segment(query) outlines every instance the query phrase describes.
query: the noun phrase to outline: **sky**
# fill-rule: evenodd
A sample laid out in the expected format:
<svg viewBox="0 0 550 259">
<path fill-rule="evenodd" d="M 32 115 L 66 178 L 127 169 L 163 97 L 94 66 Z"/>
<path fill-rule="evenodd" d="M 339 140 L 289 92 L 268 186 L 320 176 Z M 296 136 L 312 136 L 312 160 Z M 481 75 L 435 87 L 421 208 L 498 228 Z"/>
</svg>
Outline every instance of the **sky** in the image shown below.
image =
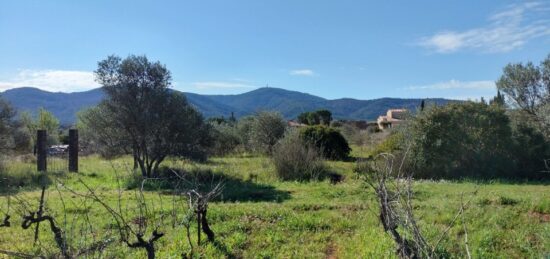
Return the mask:
<svg viewBox="0 0 550 259">
<path fill-rule="evenodd" d="M 268 86 L 309 93 L 330 99 L 343 98 L 370 99 L 384 97 L 417 98 L 441 97 L 459 99 L 491 98 L 496 92 L 495 83 L 506 64 L 531 61 L 537 64 L 550 54 L 550 1 L 490 1 L 468 0 L 459 1 L 421 0 L 383 1 L 253 0 L 187 1 L 103 0 L 85 1 L 63 0 L 1 0 L 0 5 L 0 91 L 23 86 L 32 86 L 50 91 L 73 92 L 97 88 L 93 73 L 98 62 L 113 54 L 123 57 L 133 54 L 142 55 L 166 65 L 173 75 L 172 87 L 182 91 L 204 94 L 237 94 Z"/>
</svg>

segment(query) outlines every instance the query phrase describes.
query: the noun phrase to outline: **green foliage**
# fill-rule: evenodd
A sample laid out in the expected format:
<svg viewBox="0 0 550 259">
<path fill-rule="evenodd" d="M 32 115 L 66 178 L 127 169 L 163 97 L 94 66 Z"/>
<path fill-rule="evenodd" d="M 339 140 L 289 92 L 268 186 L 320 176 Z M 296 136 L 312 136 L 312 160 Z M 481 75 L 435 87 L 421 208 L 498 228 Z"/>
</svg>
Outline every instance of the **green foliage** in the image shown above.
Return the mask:
<svg viewBox="0 0 550 259">
<path fill-rule="evenodd" d="M 90 118 L 99 120 L 100 124 L 106 125 L 106 131 L 101 134 L 104 138 L 114 131 L 118 132 L 114 137 L 123 136 L 110 142 L 104 141 L 102 143 L 112 144 L 115 148 L 121 147 L 126 150 L 130 150 L 143 176 L 151 177 L 167 156 L 173 156 L 204 160 L 206 156 L 206 148 L 210 143 L 210 126 L 204 123 L 202 116 L 189 104 L 184 96 L 180 93 L 170 91 L 171 77 L 170 73 L 166 67 L 158 62 L 151 62 L 144 56 L 136 56 L 132 55 L 123 60 L 116 56 L 110 56 L 106 59 L 98 63 L 98 68 L 95 72 L 98 81 L 103 87 L 106 97 L 99 105 L 99 112 L 107 116 L 90 116 Z M 95 121 L 90 121 L 87 127 L 94 127 Z M 95 131 L 104 130 L 96 126 Z"/>
<path fill-rule="evenodd" d="M 550 143 L 545 138 L 541 132 L 534 128 L 520 121 L 513 121 L 512 125 L 513 133 L 511 142 L 513 147 L 510 151 L 515 161 L 516 177 L 523 178 L 539 179 L 550 178 L 550 173 L 544 171 L 544 160 L 550 158 Z"/>
<path fill-rule="evenodd" d="M 210 148 L 210 152 L 215 155 L 225 155 L 230 153 L 236 150 L 238 146 L 242 143 L 241 135 L 240 135 L 236 124 L 232 123 L 219 123 L 215 122 L 211 123 L 212 127 L 213 140 L 213 144 Z"/>
<path fill-rule="evenodd" d="M 393 132 L 374 148 L 370 154 L 371 158 L 379 154 L 386 153 L 394 153 L 399 152 L 403 149 L 402 145 L 403 145 L 405 140 L 404 135 L 402 132 L 396 131 L 394 132 Z"/>
<path fill-rule="evenodd" d="M 297 118 L 298 122 L 309 125 L 318 125 L 320 124 L 329 126 L 332 120 L 332 114 L 329 110 L 323 109 L 312 112 L 304 112 L 300 114 L 299 114 Z"/>
<path fill-rule="evenodd" d="M 351 150 L 346 140 L 338 130 L 324 126 L 318 125 L 316 126 L 311 126 L 302 128 L 300 132 L 301 136 L 305 142 L 313 145 L 318 148 L 323 156 L 328 159 L 335 160 L 345 160 L 349 158 L 349 154 Z"/>
<path fill-rule="evenodd" d="M 8 150 L 13 148 L 14 144 L 13 134 L 15 130 L 16 126 L 14 119 L 15 114 L 15 110 L 11 106 L 10 104 L 3 99 L 0 99 L 0 155 L 4 153 Z"/>
<path fill-rule="evenodd" d="M 0 98 L 0 156 L 10 153 L 16 152 L 17 153 L 24 153 L 30 151 L 31 142 L 31 138 L 26 128 L 22 125 L 20 121 L 16 119 L 16 112 L 14 108 L 6 101 L 2 98 Z"/>
<path fill-rule="evenodd" d="M 466 102 L 449 104 L 442 107 L 433 107 L 416 116 L 406 131 L 411 144 L 411 154 L 417 169 L 416 176 L 424 178 L 460 178 L 469 177 L 486 179 L 495 178 L 540 178 L 540 170 L 544 164 L 541 159 L 547 151 L 548 144 L 544 141 L 537 144 L 534 142 L 543 140 L 525 126 L 521 126 L 514 132 L 511 126 L 509 118 L 501 107 L 482 103 Z"/>
<path fill-rule="evenodd" d="M 201 247 L 195 247 L 195 257 L 216 258 L 253 258 L 257 257 L 276 258 L 310 257 L 324 258 L 329 255 L 341 258 L 395 258 L 395 249 L 392 238 L 385 233 L 376 213 L 375 198 L 352 173 L 354 162 L 325 161 L 330 170 L 335 170 L 347 176 L 342 183 L 333 185 L 326 181 L 281 181 L 276 176 L 276 170 L 269 158 L 261 156 L 247 157 L 212 157 L 209 164 L 189 161 L 166 161 L 164 165 L 188 171 L 212 172 L 227 179 L 223 194 L 216 201 L 209 203 L 208 211 L 209 223 L 217 235 L 216 243 L 205 242 Z M 486 183 L 415 180 L 414 213 L 422 219 L 418 227 L 426 231 L 429 241 L 437 240 L 456 215 L 462 203 L 475 191 L 474 201 L 483 200 L 492 201 L 487 203 L 470 202 L 464 213 L 464 221 L 450 227 L 448 236 L 440 245 L 452 257 L 465 258 L 463 226 L 467 226 L 469 244 L 472 258 L 544 258 L 550 249 L 550 234 L 546 214 L 550 213 L 550 195 L 547 184 L 538 182 L 507 183 L 497 182 Z M 143 251 L 128 248 L 115 237 L 116 226 L 101 207 L 65 190 L 65 186 L 80 193 L 85 193 L 79 180 L 83 181 L 97 192 L 112 207 L 118 206 L 117 201 L 121 194 L 123 210 L 131 220 L 140 216 L 137 206 L 135 189 L 118 191 L 117 175 L 126 178 L 135 175 L 126 169 L 133 159 L 127 156 L 108 161 L 95 156 L 81 157 L 81 173 L 61 175 L 62 186 L 49 186 L 47 198 L 47 211 L 57 216 L 62 225 L 68 227 L 67 236 L 77 235 L 78 240 L 100 241 L 111 237 L 115 242 L 110 243 L 99 252 L 88 254 L 87 257 L 123 258 L 146 258 Z M 17 202 L 12 195 L 11 204 L 12 228 L 0 228 L 0 250 L 57 258 L 56 247 L 50 232 L 41 223 L 40 238 L 40 249 L 33 245 L 34 230 L 21 231 L 21 218 L 17 212 Z M 165 236 L 155 244 L 158 258 L 179 258 L 191 249 L 185 239 L 185 231 L 180 227 L 173 228 L 171 219 L 172 189 L 159 189 L 152 184 L 149 191 L 144 192 L 146 199 L 153 202 L 155 208 L 163 211 L 164 225 L 162 229 Z M 39 186 L 26 185 L 16 195 L 35 206 L 40 196 Z M 0 195 L 0 215 L 7 211 L 8 195 Z M 520 202 L 509 205 L 500 205 L 500 196 Z M 183 220 L 186 212 L 177 210 L 177 218 Z M 196 227 L 193 223 L 190 231 L 196 234 Z M 59 198 L 56 188 L 60 189 L 63 200 Z M 258 177 L 249 179 L 251 172 Z M 196 235 L 192 235 L 192 241 L 196 243 Z M 79 249 L 82 242 L 74 242 Z M 31 162 L 20 167 L 35 165 Z M 27 174 L 22 171 L 20 175 L 25 178 Z M 92 226 L 93 232 L 87 231 Z"/>
<path fill-rule="evenodd" d="M 272 152 L 275 145 L 284 135 L 287 124 L 281 114 L 277 112 L 265 112 L 260 112 L 253 117 L 253 121 L 250 126 L 250 130 L 248 133 L 250 138 L 250 142 L 255 150 L 256 151 L 268 154 Z"/>
<path fill-rule="evenodd" d="M 255 120 L 253 116 L 247 116 L 240 118 L 236 126 L 240 141 L 246 151 L 252 151 L 254 150 L 254 146 L 252 142 L 252 131 Z"/>
<path fill-rule="evenodd" d="M 22 124 L 26 127 L 28 133 L 31 137 L 33 146 L 36 140 L 36 130 L 46 130 L 48 135 L 48 145 L 53 145 L 59 143 L 59 133 L 60 123 L 58 119 L 49 111 L 43 108 L 40 108 L 35 118 L 28 112 L 22 112 L 20 116 Z"/>
<path fill-rule="evenodd" d="M 297 130 L 289 130 L 275 147 L 272 157 L 273 162 L 275 166 L 277 176 L 283 180 L 315 180 L 323 178 L 327 171 L 327 168 L 322 159 L 317 148 L 311 144 L 305 142 L 301 137 Z"/>
<path fill-rule="evenodd" d="M 522 109 L 537 125 L 539 130 L 544 133 L 547 139 L 550 139 L 550 110 L 550 54 L 541 62 L 540 66 L 536 66 L 532 62 L 512 64 L 505 66 L 503 70 L 503 74 L 496 83 L 498 90 L 502 92 L 506 96 L 513 106 Z"/>
<path fill-rule="evenodd" d="M 79 132 L 79 138 L 80 146 L 88 153 L 96 153 L 105 158 L 112 158 L 129 153 L 129 147 L 131 144 L 131 139 L 122 131 L 116 127 L 115 117 L 104 107 L 106 106 L 101 106 L 92 107 L 78 112 L 76 125 Z"/>
<path fill-rule="evenodd" d="M 499 89 L 497 92 L 497 94 L 490 102 L 491 105 L 497 105 L 495 106 L 505 107 L 506 105 L 504 94 L 503 96 L 500 91 Z"/>
</svg>

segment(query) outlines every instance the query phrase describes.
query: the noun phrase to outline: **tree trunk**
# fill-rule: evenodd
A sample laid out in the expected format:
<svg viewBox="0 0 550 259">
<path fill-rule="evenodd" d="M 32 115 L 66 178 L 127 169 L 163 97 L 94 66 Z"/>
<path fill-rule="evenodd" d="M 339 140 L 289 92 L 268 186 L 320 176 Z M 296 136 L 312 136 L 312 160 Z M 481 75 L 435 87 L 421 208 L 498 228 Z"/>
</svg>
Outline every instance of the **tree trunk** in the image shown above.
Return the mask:
<svg viewBox="0 0 550 259">
<path fill-rule="evenodd" d="M 147 255 L 148 259 L 154 259 L 155 257 L 155 251 L 154 244 L 153 243 L 146 245 L 146 247 L 145 248 L 147 252 Z"/>
<path fill-rule="evenodd" d="M 153 162 L 149 162 L 147 165 L 147 173 L 148 177 L 150 177 L 154 175 L 153 172 L 152 167 L 153 169 Z"/>
<path fill-rule="evenodd" d="M 202 229 L 203 231 L 207 236 L 209 241 L 212 242 L 214 241 L 215 235 L 213 231 L 210 228 L 207 221 L 207 209 L 204 209 L 201 216 Z"/>
<path fill-rule="evenodd" d="M 133 156 L 133 168 L 135 171 L 138 167 L 138 159 L 136 154 L 134 151 Z"/>
<path fill-rule="evenodd" d="M 148 176 L 147 174 L 146 167 L 143 161 L 143 160 L 138 158 L 138 163 L 143 177 L 147 177 Z"/>
<path fill-rule="evenodd" d="M 200 228 L 201 218 L 201 214 L 198 210 L 197 212 L 197 236 L 198 240 L 197 242 L 198 246 L 200 246 L 201 240 L 201 232 Z"/>
</svg>

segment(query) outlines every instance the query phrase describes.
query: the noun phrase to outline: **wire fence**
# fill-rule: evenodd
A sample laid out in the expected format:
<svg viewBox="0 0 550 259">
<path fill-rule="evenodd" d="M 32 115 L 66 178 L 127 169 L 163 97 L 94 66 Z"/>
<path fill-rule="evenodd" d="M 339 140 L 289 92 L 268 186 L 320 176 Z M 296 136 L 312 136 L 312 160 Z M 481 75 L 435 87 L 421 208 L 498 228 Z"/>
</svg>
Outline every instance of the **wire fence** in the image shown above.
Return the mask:
<svg viewBox="0 0 550 259">
<path fill-rule="evenodd" d="M 78 171 L 78 155 L 79 151 L 78 138 L 78 131 L 73 129 L 69 130 L 69 143 L 72 145 L 63 144 L 49 145 L 48 142 L 47 132 L 44 130 L 37 130 L 37 137 L 31 153 L 15 155 L 15 154 L 3 156 L 0 160 L 0 170 L 11 172 L 33 172 L 42 171 L 53 172 Z"/>
<path fill-rule="evenodd" d="M 47 171 L 50 172 L 54 172 L 67 171 L 68 169 L 69 158 L 68 151 L 68 146 L 66 145 L 58 145 L 54 146 L 50 146 L 47 153 Z"/>
<path fill-rule="evenodd" d="M 7 159 L 3 159 L 3 164 L 0 168 L 6 171 L 11 172 L 34 172 L 38 171 L 37 164 L 37 158 L 35 154 L 31 153 L 29 154 L 11 156 Z M 46 159 L 47 167 L 47 172 L 59 172 L 68 171 L 68 165 L 69 161 L 68 156 L 68 152 L 50 151 L 49 152 Z"/>
</svg>

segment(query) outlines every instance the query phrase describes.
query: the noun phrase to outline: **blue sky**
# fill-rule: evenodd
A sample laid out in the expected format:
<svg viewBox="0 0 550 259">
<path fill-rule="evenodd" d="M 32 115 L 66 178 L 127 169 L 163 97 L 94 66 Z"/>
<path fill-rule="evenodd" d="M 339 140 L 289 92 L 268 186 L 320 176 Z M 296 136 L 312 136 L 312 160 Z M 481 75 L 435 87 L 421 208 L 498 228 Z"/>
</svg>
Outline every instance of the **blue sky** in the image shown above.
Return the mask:
<svg viewBox="0 0 550 259">
<path fill-rule="evenodd" d="M 266 85 L 305 92 L 331 99 L 345 97 L 368 99 L 383 97 L 441 97 L 462 99 L 492 96 L 495 92 L 494 83 L 507 63 L 530 61 L 537 63 L 550 53 L 550 3 L 517 1 L 304 1 L 289 0 L 267 1 L 112 1 L 108 0 L 80 1 L 47 1 L 5 0 L 0 2 L 0 90 L 23 86 L 33 86 L 52 91 L 73 92 L 97 87 L 92 74 L 98 61 L 110 55 L 144 54 L 167 65 L 173 75 L 173 87 L 179 90 L 207 94 L 229 94 L 246 92 Z"/>
</svg>

